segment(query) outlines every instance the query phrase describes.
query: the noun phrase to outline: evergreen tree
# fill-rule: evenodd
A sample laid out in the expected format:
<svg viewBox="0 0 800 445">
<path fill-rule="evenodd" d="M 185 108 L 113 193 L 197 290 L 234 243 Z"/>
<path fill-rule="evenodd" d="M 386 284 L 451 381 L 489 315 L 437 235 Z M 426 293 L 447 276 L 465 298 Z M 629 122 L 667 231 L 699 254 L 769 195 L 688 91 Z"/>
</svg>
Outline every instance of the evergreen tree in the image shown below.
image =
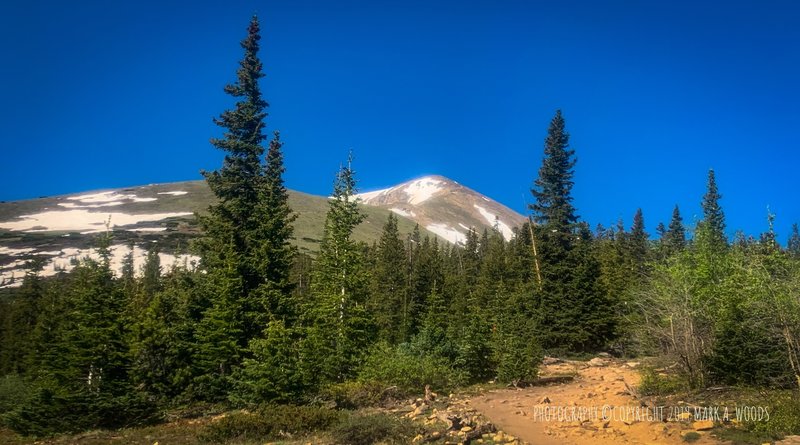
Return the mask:
<svg viewBox="0 0 800 445">
<path fill-rule="evenodd" d="M 707 241 L 712 248 L 717 250 L 727 246 L 727 238 L 725 234 L 725 218 L 723 210 L 719 203 L 722 197 L 718 190 L 716 182 L 714 170 L 710 169 L 708 174 L 707 191 L 702 200 L 702 208 L 704 217 L 701 224 L 704 226 L 704 232 L 707 237 Z"/>
<path fill-rule="evenodd" d="M 373 282 L 370 307 L 378 325 L 381 338 L 391 343 L 398 343 L 408 339 L 408 333 L 411 327 L 409 298 L 411 294 L 408 288 L 406 266 L 406 252 L 397 227 L 397 218 L 394 214 L 390 213 L 376 250 L 377 259 L 372 277 Z"/>
<path fill-rule="evenodd" d="M 633 219 L 633 223 L 630 234 L 628 238 L 629 242 L 630 255 L 634 263 L 634 270 L 640 274 L 644 273 L 645 263 L 646 263 L 649 250 L 648 245 L 648 235 L 645 231 L 643 213 L 640 207 L 636 212 Z"/>
<path fill-rule="evenodd" d="M 207 273 L 203 284 L 211 302 L 197 330 L 198 346 L 197 362 L 201 371 L 197 384 L 204 389 L 197 391 L 213 399 L 223 397 L 233 370 L 248 353 L 246 349 L 252 339 L 261 337 L 270 319 L 293 319 L 295 310 L 290 298 L 292 286 L 289 281 L 294 250 L 290 245 L 293 215 L 288 205 L 288 194 L 283 184 L 282 175 L 284 171 L 281 143 L 277 132 L 269 145 L 265 166 L 260 158 L 264 155 L 264 121 L 268 104 L 262 96 L 258 81 L 263 77 L 262 64 L 258 57 L 260 30 L 257 18 L 253 17 L 248 28 L 248 34 L 241 44 L 244 51 L 236 82 L 225 87 L 225 92 L 237 99 L 234 109 L 224 111 L 214 122 L 226 130 L 222 138 L 213 138 L 210 143 L 227 153 L 220 171 L 203 172 L 209 187 L 218 200 L 199 220 L 205 234 L 197 244 L 202 259 L 201 266 Z"/>
<path fill-rule="evenodd" d="M 682 218 L 680 214 L 679 208 L 676 204 L 674 208 L 668 230 L 666 234 L 666 244 L 670 253 L 673 253 L 681 251 L 686 247 L 686 240 L 685 229 L 683 225 Z"/>
<path fill-rule="evenodd" d="M 365 309 L 367 277 L 361 248 L 352 238 L 353 231 L 364 219 L 354 196 L 356 192 L 356 180 L 351 166 L 352 154 L 346 166 L 342 167 L 337 175 L 325 222 L 325 229 L 316 264 L 314 280 L 312 284 L 313 304 L 307 310 L 306 316 L 310 319 L 306 353 L 308 364 L 315 369 L 307 372 L 315 375 L 323 382 L 341 381 L 353 374 L 368 345 L 372 340 L 372 326 Z"/>
<path fill-rule="evenodd" d="M 534 211 L 534 215 L 537 222 L 546 226 L 551 230 L 562 232 L 570 230 L 572 226 L 578 219 L 572 204 L 571 190 L 573 185 L 574 150 L 569 149 L 569 136 L 565 129 L 565 124 L 561 111 L 557 110 L 548 130 L 548 134 L 545 140 L 544 158 L 532 191 L 536 202 L 529 207 Z"/>
<path fill-rule="evenodd" d="M 792 231 L 787 244 L 787 250 L 792 256 L 796 257 L 800 257 L 800 229 L 798 229 L 798 224 L 794 223 L 792 226 Z"/>
</svg>

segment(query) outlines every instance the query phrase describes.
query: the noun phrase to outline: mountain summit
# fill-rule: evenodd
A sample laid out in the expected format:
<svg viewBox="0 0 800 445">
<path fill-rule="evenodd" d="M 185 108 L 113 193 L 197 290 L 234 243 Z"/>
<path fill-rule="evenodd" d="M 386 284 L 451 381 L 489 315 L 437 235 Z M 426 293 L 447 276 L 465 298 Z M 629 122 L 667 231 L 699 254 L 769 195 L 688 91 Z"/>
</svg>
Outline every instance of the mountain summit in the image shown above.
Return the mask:
<svg viewBox="0 0 800 445">
<path fill-rule="evenodd" d="M 147 248 L 157 243 L 165 270 L 176 262 L 197 262 L 198 258 L 187 254 L 192 240 L 200 233 L 193 214 L 205 212 L 215 198 L 204 181 L 189 181 L 114 189 L 12 202 L 0 202 L 0 288 L 20 286 L 26 262 L 39 257 L 45 261 L 41 276 L 51 276 L 73 267 L 73 260 L 97 253 L 93 251 L 97 234 L 109 230 L 113 231 L 112 266 L 118 272 L 131 244 L 137 270 L 143 264 Z M 373 242 L 378 239 L 390 212 L 399 215 L 398 224 L 401 233 L 409 234 L 417 223 L 423 235 L 434 235 L 452 243 L 464 243 L 469 227 L 481 232 L 486 228 L 497 227 L 507 240 L 513 236 L 512 228 L 524 222 L 524 217 L 479 193 L 442 176 L 426 176 L 385 189 L 359 194 L 366 218 L 353 235 L 357 241 Z M 322 238 L 328 201 L 325 197 L 290 191 L 289 196 L 290 206 L 298 217 L 295 223 L 295 243 L 302 252 L 314 255 Z"/>
<path fill-rule="evenodd" d="M 469 228 L 474 228 L 480 232 L 484 228 L 497 228 L 508 241 L 513 235 L 512 228 L 521 225 L 525 220 L 523 216 L 503 205 L 483 195 L 448 178 L 437 175 L 430 175 L 408 181 L 389 188 L 363 193 L 357 195 L 364 204 L 387 209 L 399 215 L 415 221 L 422 227 L 452 243 L 464 243 Z"/>
</svg>

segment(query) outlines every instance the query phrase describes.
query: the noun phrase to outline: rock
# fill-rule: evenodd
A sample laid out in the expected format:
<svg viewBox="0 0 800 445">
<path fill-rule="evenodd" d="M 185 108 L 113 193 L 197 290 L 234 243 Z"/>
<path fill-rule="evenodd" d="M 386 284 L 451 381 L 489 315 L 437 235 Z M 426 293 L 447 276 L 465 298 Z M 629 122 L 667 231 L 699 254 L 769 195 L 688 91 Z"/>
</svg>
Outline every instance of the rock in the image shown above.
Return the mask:
<svg viewBox="0 0 800 445">
<path fill-rule="evenodd" d="M 440 438 L 441 437 L 441 433 L 439 431 L 435 431 L 431 433 L 431 438 L 435 440 Z"/>
<path fill-rule="evenodd" d="M 714 425 L 713 421 L 709 420 L 703 420 L 701 421 L 697 421 L 692 423 L 692 428 L 697 431 L 704 431 L 708 430 L 713 429 Z"/>
<path fill-rule="evenodd" d="M 505 442 L 505 436 L 504 432 L 500 431 L 499 430 L 492 438 L 492 440 L 497 443 L 501 443 Z"/>
<path fill-rule="evenodd" d="M 598 357 L 605 358 L 611 358 L 611 354 L 610 354 L 606 352 L 600 352 L 599 354 L 598 352 Z"/>
<path fill-rule="evenodd" d="M 593 367 L 601 367 L 606 366 L 607 363 L 606 360 L 598 357 L 592 359 L 587 362 L 587 365 Z"/>
<path fill-rule="evenodd" d="M 551 403 L 551 399 L 550 401 L 549 397 L 545 396 L 545 397 L 541 399 L 540 404 L 549 404 Z"/>
<path fill-rule="evenodd" d="M 473 428 L 470 426 L 463 426 L 460 431 L 463 433 L 467 433 L 473 431 Z"/>
<path fill-rule="evenodd" d="M 563 362 L 561 359 L 547 356 L 543 358 L 542 363 L 544 365 L 551 365 L 558 364 Z"/>
<path fill-rule="evenodd" d="M 637 368 L 640 366 L 640 362 L 628 362 L 624 365 L 630 368 Z"/>
</svg>

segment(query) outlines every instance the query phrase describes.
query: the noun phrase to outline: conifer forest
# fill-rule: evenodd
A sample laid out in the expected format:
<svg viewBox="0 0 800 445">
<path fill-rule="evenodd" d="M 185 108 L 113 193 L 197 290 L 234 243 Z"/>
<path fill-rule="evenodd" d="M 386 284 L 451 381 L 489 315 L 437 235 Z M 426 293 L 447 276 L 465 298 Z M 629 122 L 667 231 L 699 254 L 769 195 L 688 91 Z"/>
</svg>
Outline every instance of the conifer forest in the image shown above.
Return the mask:
<svg viewBox="0 0 800 445">
<path fill-rule="evenodd" d="M 464 243 L 448 243 L 419 228 L 403 233 L 393 213 L 385 220 L 379 241 L 365 244 L 351 235 L 365 217 L 358 201 L 358 152 L 343 151 L 341 167 L 334 178 L 318 253 L 300 253 L 293 243 L 296 212 L 290 207 L 284 179 L 284 150 L 292 150 L 271 127 L 268 100 L 262 93 L 261 27 L 255 16 L 248 25 L 234 81 L 224 87 L 232 105 L 213 120 L 220 129 L 208 150 L 221 150 L 225 160 L 216 170 L 201 172 L 217 201 L 195 216 L 203 234 L 188 248 L 201 259 L 195 267 L 161 265 L 157 243 L 150 246 L 143 269 L 134 267 L 133 245 L 120 273 L 112 269 L 109 258 L 112 232 L 97 234 L 94 248 L 99 259 L 84 258 L 70 271 L 46 278 L 39 274 L 43 264 L 29 261 L 22 286 L 0 291 L 0 424 L 22 440 L 163 424 L 187 413 L 235 413 L 203 430 L 208 443 L 257 443 L 332 429 L 335 443 L 449 443 L 400 420 L 397 428 L 413 430 L 371 437 L 377 427 L 357 412 L 395 400 L 438 397 L 477 387 L 524 388 L 540 380 L 547 360 L 586 360 L 599 355 L 623 362 L 642 362 L 640 385 L 630 390 L 639 397 L 702 393 L 710 388 L 731 388 L 762 395 L 772 414 L 770 421 L 736 426 L 769 441 L 800 432 L 800 229 L 779 237 L 773 229 L 774 215 L 764 212 L 762 233 L 727 235 L 725 200 L 737 200 L 718 188 L 714 170 L 708 170 L 705 190 L 695 190 L 703 214 L 693 223 L 675 205 L 670 222 L 653 221 L 640 210 L 630 215 L 634 224 L 606 226 L 582 219 L 572 197 L 575 169 L 592 169 L 577 162 L 582 148 L 570 145 L 569 110 L 553 110 L 552 121 L 534 123 L 531 132 L 530 176 L 518 180 L 530 186 L 528 219 L 507 240 L 499 230 L 470 229 Z M 489 436 L 471 436 L 462 430 L 463 443 L 501 443 Z"/>
</svg>

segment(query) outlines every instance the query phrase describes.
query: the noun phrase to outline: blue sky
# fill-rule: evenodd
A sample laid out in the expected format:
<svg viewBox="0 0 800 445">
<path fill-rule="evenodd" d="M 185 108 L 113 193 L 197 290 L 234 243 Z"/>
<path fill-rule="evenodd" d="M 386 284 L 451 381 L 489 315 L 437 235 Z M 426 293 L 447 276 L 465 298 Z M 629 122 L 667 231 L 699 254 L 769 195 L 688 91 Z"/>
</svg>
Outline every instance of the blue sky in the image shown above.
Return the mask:
<svg viewBox="0 0 800 445">
<path fill-rule="evenodd" d="M 679 203 L 687 223 L 695 221 L 709 168 L 715 168 L 730 229 L 756 234 L 766 229 L 767 205 L 777 216 L 778 235 L 785 240 L 792 222 L 799 221 L 800 157 L 800 9 L 796 2 L 683 1 L 357 2 L 265 1 L 185 2 L 16 1 L 0 4 L 0 122 L 2 166 L 0 201 L 96 189 L 199 178 L 199 169 L 217 169 L 223 156 L 207 140 L 220 133 L 210 120 L 232 104 L 221 88 L 234 77 L 248 20 L 255 11 L 263 22 L 262 58 L 267 75 L 261 86 L 271 105 L 267 126 L 281 131 L 285 146 L 288 187 L 316 194 L 329 193 L 335 171 L 352 147 L 362 190 L 376 189 L 426 174 L 443 174 L 524 213 L 541 159 L 543 138 L 554 111 L 562 108 L 577 156 L 575 202 L 582 217 L 592 223 L 630 222 L 637 207 L 642 207 L 649 232 Z"/>
</svg>

